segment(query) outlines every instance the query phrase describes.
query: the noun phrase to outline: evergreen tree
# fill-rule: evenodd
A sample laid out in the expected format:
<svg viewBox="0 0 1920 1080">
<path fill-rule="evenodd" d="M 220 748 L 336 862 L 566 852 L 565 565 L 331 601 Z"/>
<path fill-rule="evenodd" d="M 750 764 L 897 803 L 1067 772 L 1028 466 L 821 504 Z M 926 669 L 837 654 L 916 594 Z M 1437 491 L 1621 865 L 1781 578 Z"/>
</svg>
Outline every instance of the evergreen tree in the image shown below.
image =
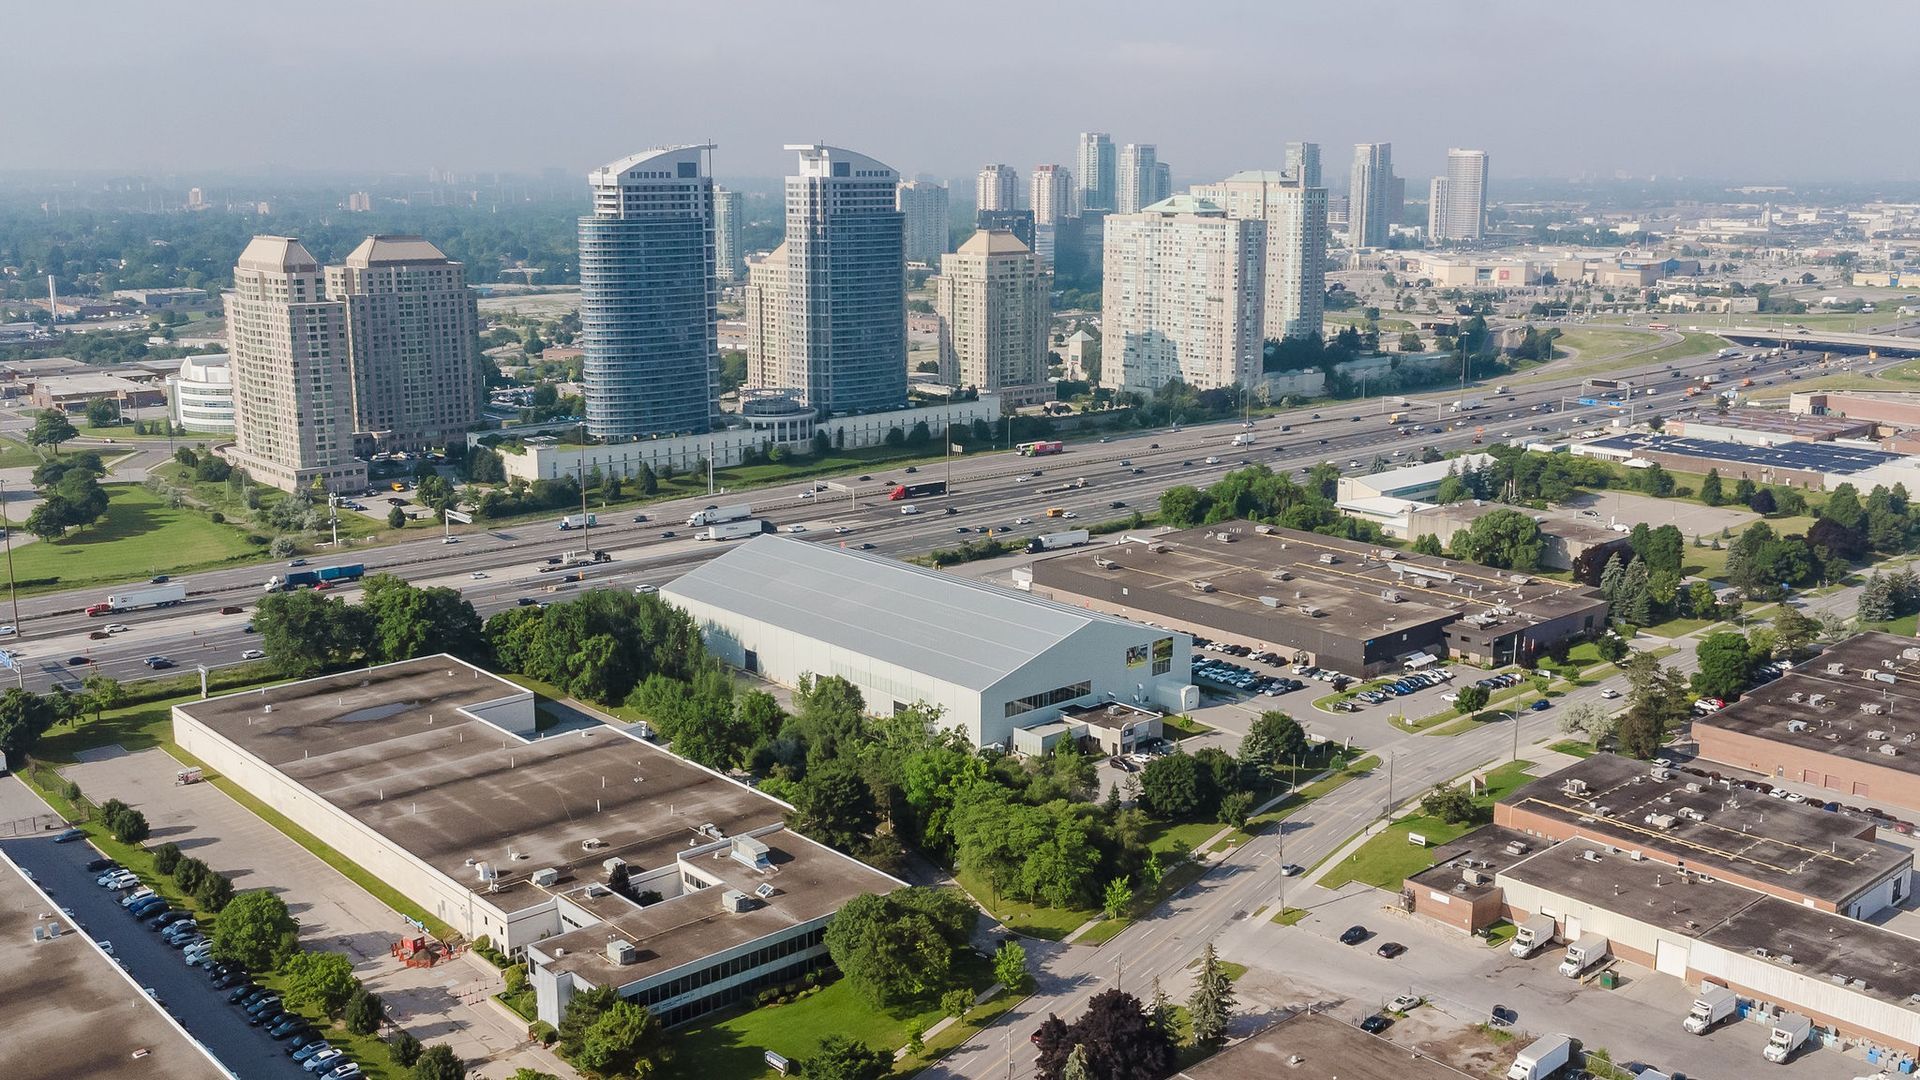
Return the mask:
<svg viewBox="0 0 1920 1080">
<path fill-rule="evenodd" d="M 1232 983 L 1225 972 L 1213 943 L 1209 942 L 1203 952 L 1195 989 L 1189 1000 L 1188 1007 L 1194 1043 L 1201 1046 L 1216 1045 L 1225 1040 L 1227 1021 L 1235 1000 Z"/>
<path fill-rule="evenodd" d="M 1700 491 L 1700 496 L 1703 502 L 1710 506 L 1720 506 L 1725 502 L 1721 478 L 1718 473 L 1717 469 L 1710 469 L 1704 478 Z"/>
</svg>

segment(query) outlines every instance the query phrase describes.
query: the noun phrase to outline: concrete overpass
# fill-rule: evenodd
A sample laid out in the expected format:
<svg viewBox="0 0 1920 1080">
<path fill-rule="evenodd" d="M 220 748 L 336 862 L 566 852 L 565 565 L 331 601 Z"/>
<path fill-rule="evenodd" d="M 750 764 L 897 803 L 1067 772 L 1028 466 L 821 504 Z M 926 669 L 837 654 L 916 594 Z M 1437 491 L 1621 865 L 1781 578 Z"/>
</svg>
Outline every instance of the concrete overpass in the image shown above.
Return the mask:
<svg viewBox="0 0 1920 1080">
<path fill-rule="evenodd" d="M 1909 337 L 1880 333 L 1861 333 L 1785 327 L 1734 327 L 1711 329 L 1712 333 L 1738 345 L 1795 349 L 1816 349 L 1838 353 L 1863 354 L 1873 352 L 1883 356 L 1920 357 L 1920 337 Z"/>
</svg>

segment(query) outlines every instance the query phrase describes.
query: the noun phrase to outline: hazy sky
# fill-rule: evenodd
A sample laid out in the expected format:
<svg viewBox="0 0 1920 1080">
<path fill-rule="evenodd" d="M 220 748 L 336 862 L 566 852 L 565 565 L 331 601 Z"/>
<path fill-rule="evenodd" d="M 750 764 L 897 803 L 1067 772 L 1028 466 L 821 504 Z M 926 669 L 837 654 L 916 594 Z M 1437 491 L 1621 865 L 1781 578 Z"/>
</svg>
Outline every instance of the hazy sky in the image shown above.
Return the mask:
<svg viewBox="0 0 1920 1080">
<path fill-rule="evenodd" d="M 342 0 L 296 7 L 281 3 L 111 4 L 10 0 L 0 7 L 13 105 L 0 129 L 0 168 L 142 172 L 308 170 L 369 174 L 430 168 L 581 171 L 651 144 L 713 139 L 720 176 L 771 177 L 790 169 L 781 143 L 821 140 L 865 151 L 905 172 L 968 177 L 984 162 L 1071 164 L 1077 131 L 1109 130 L 1118 142 L 1152 142 L 1182 180 L 1280 164 L 1286 139 L 1322 142 L 1329 185 L 1342 186 L 1354 141 L 1392 141 L 1397 171 L 1418 181 L 1439 169 L 1449 144 L 1488 149 L 1494 177 L 1635 173 L 1752 180 L 1920 178 L 1920 104 L 1911 75 L 1913 8 L 1901 2 L 1542 2 L 1538 0 L 1275 0 L 1205 4 L 1036 0 L 760 2 Z"/>
</svg>

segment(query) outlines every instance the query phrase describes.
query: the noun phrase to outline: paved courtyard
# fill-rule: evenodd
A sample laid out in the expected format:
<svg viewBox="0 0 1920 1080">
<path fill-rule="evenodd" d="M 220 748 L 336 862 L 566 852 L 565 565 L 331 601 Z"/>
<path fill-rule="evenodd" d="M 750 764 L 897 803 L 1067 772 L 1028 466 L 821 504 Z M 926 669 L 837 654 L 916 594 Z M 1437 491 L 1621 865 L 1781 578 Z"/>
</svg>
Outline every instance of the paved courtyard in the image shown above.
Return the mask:
<svg viewBox="0 0 1920 1080">
<path fill-rule="evenodd" d="M 1696 503 L 1609 490 L 1581 495 L 1566 504 L 1577 509 L 1592 509 L 1600 515 L 1600 523 L 1618 522 L 1630 526 L 1643 522 L 1654 528 L 1667 524 L 1674 524 L 1689 542 L 1696 536 L 1704 537 L 1717 536 L 1723 528 L 1738 531 L 1761 516 L 1750 511 L 1733 506 L 1711 507 Z"/>
</svg>

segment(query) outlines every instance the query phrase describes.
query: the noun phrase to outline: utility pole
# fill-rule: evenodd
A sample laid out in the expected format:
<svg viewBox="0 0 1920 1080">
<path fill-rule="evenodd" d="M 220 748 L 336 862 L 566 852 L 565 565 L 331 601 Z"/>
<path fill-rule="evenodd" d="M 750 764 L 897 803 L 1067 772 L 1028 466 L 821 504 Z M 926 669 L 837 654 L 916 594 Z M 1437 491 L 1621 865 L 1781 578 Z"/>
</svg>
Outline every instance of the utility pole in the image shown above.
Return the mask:
<svg viewBox="0 0 1920 1080">
<path fill-rule="evenodd" d="M 4 512 L 6 499 L 5 482 L 0 479 L 0 532 L 4 532 L 9 588 L 16 641 L 24 634 L 21 622 L 18 605 L 17 587 L 15 583 L 14 568 L 11 556 L 11 531 L 14 526 L 9 515 Z"/>
</svg>

